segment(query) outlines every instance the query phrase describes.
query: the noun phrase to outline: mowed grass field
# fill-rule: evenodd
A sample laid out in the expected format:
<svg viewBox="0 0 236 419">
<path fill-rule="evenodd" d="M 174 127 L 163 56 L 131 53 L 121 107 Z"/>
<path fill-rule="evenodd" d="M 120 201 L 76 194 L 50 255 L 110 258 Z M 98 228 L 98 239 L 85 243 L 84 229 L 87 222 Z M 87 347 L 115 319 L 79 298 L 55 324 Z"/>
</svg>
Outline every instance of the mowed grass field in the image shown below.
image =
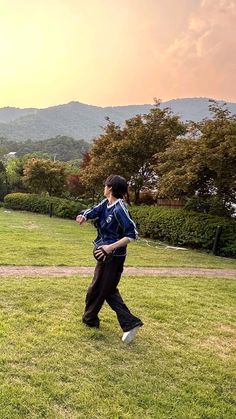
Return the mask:
<svg viewBox="0 0 236 419">
<path fill-rule="evenodd" d="M 0 277 L 0 419 L 80 419 L 141 419 L 145 418 L 166 419 L 232 419 L 236 417 L 236 364 L 235 360 L 236 324 L 236 281 L 232 279 L 193 277 L 122 277 L 119 288 L 130 310 L 145 322 L 135 340 L 128 347 L 121 342 L 122 333 L 114 312 L 105 304 L 100 313 L 101 325 L 99 330 L 88 329 L 81 321 L 86 291 L 91 277 L 70 277 L 20 278 Z M 31 265 L 68 265 L 93 266 L 92 241 L 96 232 L 91 225 L 79 226 L 74 221 L 58 219 L 24 212 L 6 211 L 0 208 L 0 239 L 1 245 L 0 264 Z M 236 260 L 217 257 L 198 251 L 166 249 L 164 245 L 140 240 L 129 245 L 127 266 L 177 266 L 236 268 Z"/>
<path fill-rule="evenodd" d="M 0 208 L 0 241 L 1 245 L 0 260 L 0 265 L 49 265 L 94 266 L 94 260 L 92 254 L 92 242 L 96 235 L 96 230 L 90 223 L 80 226 L 74 221 L 65 219 L 53 218 L 43 215 L 26 212 L 11 211 Z M 185 250 L 167 249 L 165 244 L 142 239 L 130 244 L 128 250 L 128 257 L 126 261 L 126 266 L 163 267 L 192 267 L 215 268 L 236 268 L 236 259 L 232 259 L 214 256 L 205 252 L 193 250 Z"/>
<path fill-rule="evenodd" d="M 85 294 L 90 278 L 71 277 L 67 278 L 1 278 L 0 285 L 0 419 L 79 418 L 104 419 L 130 418 L 134 419 L 149 418 L 162 419 L 166 418 L 186 419 L 190 418 L 231 419 L 236 418 L 236 376 L 235 353 L 236 332 L 235 321 L 236 281 L 225 279 L 192 278 L 130 277 L 123 278 L 120 285 L 120 291 L 131 310 L 143 319 L 144 324 L 134 342 L 126 347 L 120 340 L 122 334 L 114 314 L 106 304 L 100 314 L 101 326 L 99 330 L 88 329 L 81 322 Z"/>
</svg>

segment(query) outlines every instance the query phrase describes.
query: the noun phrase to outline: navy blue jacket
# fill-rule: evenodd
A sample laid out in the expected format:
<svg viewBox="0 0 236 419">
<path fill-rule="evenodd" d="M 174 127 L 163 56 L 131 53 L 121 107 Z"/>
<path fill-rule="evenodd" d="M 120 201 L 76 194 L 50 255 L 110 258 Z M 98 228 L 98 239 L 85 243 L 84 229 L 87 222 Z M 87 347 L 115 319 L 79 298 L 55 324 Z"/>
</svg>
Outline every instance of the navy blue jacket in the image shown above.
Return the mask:
<svg viewBox="0 0 236 419">
<path fill-rule="evenodd" d="M 98 246 L 105 244 L 111 244 L 119 240 L 124 237 L 134 240 L 138 238 L 138 234 L 135 223 L 131 218 L 126 205 L 122 199 L 119 199 L 109 206 L 109 200 L 105 199 L 97 205 L 90 209 L 85 210 L 81 213 L 87 220 L 92 219 L 96 221 L 95 224 L 97 228 L 98 235 L 94 242 L 95 245 Z M 126 246 L 114 250 L 113 254 L 118 256 L 126 255 Z"/>
</svg>

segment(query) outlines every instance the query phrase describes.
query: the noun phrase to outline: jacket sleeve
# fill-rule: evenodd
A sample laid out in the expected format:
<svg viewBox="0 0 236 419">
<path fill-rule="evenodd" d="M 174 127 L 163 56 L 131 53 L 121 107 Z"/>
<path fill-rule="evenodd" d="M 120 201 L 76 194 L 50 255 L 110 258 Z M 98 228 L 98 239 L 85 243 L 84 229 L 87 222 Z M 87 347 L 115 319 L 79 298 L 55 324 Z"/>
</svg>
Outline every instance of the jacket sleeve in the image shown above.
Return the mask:
<svg viewBox="0 0 236 419">
<path fill-rule="evenodd" d="M 106 201 L 106 199 L 105 199 L 102 201 L 97 205 L 93 207 L 83 211 L 80 214 L 84 216 L 87 220 L 92 219 L 98 218 L 102 211 L 104 204 Z"/>
<path fill-rule="evenodd" d="M 130 240 L 134 240 L 138 239 L 138 233 L 136 225 L 132 219 L 128 210 L 124 202 L 121 200 L 117 206 L 116 210 L 115 215 L 120 226 L 123 230 L 124 233 L 124 237 L 128 237 Z"/>
</svg>

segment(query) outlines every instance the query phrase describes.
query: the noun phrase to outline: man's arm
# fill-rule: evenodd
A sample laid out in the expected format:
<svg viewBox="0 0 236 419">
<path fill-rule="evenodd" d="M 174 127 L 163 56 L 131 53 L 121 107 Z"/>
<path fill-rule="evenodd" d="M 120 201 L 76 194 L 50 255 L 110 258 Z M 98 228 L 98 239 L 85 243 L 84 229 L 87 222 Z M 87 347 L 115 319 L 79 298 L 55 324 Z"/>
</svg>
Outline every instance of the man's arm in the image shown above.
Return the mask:
<svg viewBox="0 0 236 419">
<path fill-rule="evenodd" d="M 84 223 L 89 219 L 93 219 L 98 217 L 102 210 L 104 204 L 107 200 L 105 199 L 102 201 L 97 205 L 93 207 L 81 212 L 76 218 L 76 223 L 77 221 L 80 225 Z"/>
<path fill-rule="evenodd" d="M 102 247 L 105 251 L 105 252 L 109 254 L 110 253 L 114 250 L 118 248 L 126 246 L 131 241 L 133 240 L 128 237 L 124 237 L 119 240 L 118 241 L 108 245 L 102 245 Z"/>
</svg>

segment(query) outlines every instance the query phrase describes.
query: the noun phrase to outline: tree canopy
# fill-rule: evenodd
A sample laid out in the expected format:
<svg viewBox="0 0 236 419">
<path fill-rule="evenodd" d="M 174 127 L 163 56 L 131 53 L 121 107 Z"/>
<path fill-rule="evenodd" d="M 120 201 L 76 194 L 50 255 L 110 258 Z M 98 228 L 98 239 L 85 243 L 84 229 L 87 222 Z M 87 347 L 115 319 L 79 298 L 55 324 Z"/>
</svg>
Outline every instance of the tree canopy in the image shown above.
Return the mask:
<svg viewBox="0 0 236 419">
<path fill-rule="evenodd" d="M 90 151 L 90 157 L 85 165 L 81 169 L 81 175 L 83 180 L 88 187 L 97 189 L 101 187 L 103 180 L 112 173 L 118 173 L 126 178 L 129 182 L 135 193 L 135 201 L 138 202 L 140 190 L 145 186 L 150 186 L 155 177 L 152 166 L 153 160 L 153 156 L 157 153 L 162 151 L 173 141 L 180 135 L 185 134 L 185 126 L 180 120 L 178 116 L 173 115 L 170 109 L 166 108 L 161 111 L 159 101 L 155 105 L 148 114 L 142 115 L 138 115 L 126 121 L 124 127 L 120 127 L 108 119 L 107 125 L 104 129 L 104 133 L 95 140 Z"/>
<path fill-rule="evenodd" d="M 24 181 L 29 187 L 31 191 L 37 193 L 46 192 L 50 195 L 60 196 L 63 190 L 66 179 L 66 165 L 61 162 L 53 162 L 50 160 L 36 159 L 32 159 L 27 161 L 24 167 Z"/>
<path fill-rule="evenodd" d="M 10 152 L 16 152 L 16 157 L 21 157 L 26 154 L 39 153 L 43 153 L 53 160 L 68 161 L 77 159 L 81 159 L 83 154 L 89 149 L 89 144 L 83 140 L 75 140 L 69 136 L 58 135 L 57 137 L 44 140 L 33 141 L 29 139 L 25 141 L 19 142 L 15 141 L 11 141 L 0 137 L 0 158 Z"/>
<path fill-rule="evenodd" d="M 212 119 L 206 119 L 198 123 L 191 124 L 188 131 L 189 135 L 187 138 L 176 140 L 164 151 L 156 156 L 155 170 L 159 177 L 158 184 L 158 195 L 164 197 L 190 197 L 197 196 L 203 198 L 215 197 L 221 202 L 223 207 L 236 202 L 236 116 L 230 114 L 228 110 L 214 103 L 210 107 L 212 114 Z"/>
</svg>

